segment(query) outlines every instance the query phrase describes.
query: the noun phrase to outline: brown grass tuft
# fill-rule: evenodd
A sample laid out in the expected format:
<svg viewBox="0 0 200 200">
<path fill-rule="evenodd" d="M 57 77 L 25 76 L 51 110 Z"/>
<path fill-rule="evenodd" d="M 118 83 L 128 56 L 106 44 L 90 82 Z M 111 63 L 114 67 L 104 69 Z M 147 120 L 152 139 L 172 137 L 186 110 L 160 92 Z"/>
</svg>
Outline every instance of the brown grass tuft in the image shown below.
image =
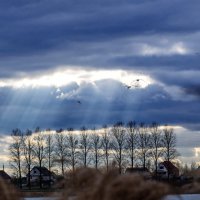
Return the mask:
<svg viewBox="0 0 200 200">
<path fill-rule="evenodd" d="M 104 175 L 97 171 L 93 169 L 80 169 L 73 173 L 65 186 L 65 192 L 63 196 L 63 200 L 68 198 L 73 191 L 74 196 L 76 196 L 76 200 L 122 200 L 120 199 L 127 200 L 158 200 L 165 196 L 169 191 L 168 187 L 166 185 L 150 181 L 145 180 L 139 176 L 135 175 L 119 175 L 117 171 L 111 171 Z"/>
<path fill-rule="evenodd" d="M 193 194 L 200 194 L 200 184 L 198 182 L 194 182 L 183 186 L 182 187 L 181 189 L 182 193 Z"/>
<path fill-rule="evenodd" d="M 158 200 L 165 196 L 166 195 L 168 191 L 168 189 L 165 185 L 156 183 L 155 182 L 147 181 L 143 180 L 140 176 L 132 175 L 130 176 L 120 176 L 118 177 L 109 184 L 107 188 L 106 193 L 104 200 L 122 200 L 120 199 L 127 200 Z"/>
<path fill-rule="evenodd" d="M 0 200 L 20 200 L 20 196 L 18 192 L 16 191 L 14 187 L 7 182 L 4 181 L 6 180 L 1 180 L 0 178 Z"/>
</svg>

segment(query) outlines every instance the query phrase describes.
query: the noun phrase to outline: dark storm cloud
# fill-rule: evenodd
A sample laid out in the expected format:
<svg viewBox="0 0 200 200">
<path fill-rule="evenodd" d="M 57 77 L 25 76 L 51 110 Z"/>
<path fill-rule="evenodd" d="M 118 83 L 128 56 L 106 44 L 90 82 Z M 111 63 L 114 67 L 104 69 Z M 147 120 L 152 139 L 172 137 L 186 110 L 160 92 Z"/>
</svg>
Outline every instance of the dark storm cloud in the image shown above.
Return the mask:
<svg viewBox="0 0 200 200">
<path fill-rule="evenodd" d="M 200 98 L 200 85 L 191 85 L 186 88 L 184 88 L 185 93 L 191 95 L 198 96 L 196 97 Z"/>
<path fill-rule="evenodd" d="M 93 1 L 89 0 L 83 1 L 67 1 L 61 0 L 57 1 L 49 0 L 44 0 L 29 2 L 20 0 L 16 3 L 13 1 L 1 2 L 0 11 L 0 23 L 1 27 L 0 34 L 0 55 L 1 77 L 9 77 L 15 75 L 22 75 L 19 73 L 38 72 L 54 68 L 58 65 L 77 65 L 93 67 L 106 67 L 115 68 L 116 66 L 121 67 L 132 68 L 138 66 L 144 69 L 153 68 L 158 66 L 184 68 L 188 68 L 198 67 L 199 56 L 145 57 L 140 56 L 136 57 L 123 56 L 119 58 L 114 48 L 117 43 L 119 48 L 123 49 L 127 46 L 121 45 L 120 41 L 133 37 L 141 37 L 145 41 L 146 36 L 153 36 L 166 35 L 166 38 L 172 35 L 176 38 L 182 36 L 194 33 L 199 31 L 199 11 L 200 5 L 197 0 L 189 1 L 185 1 L 176 0 L 172 2 L 162 0 L 146 1 L 115 1 Z M 112 43 L 113 47 L 108 48 L 107 43 Z"/>
<path fill-rule="evenodd" d="M 188 69 L 189 70 L 177 70 L 179 69 L 173 71 L 165 69 L 152 73 L 152 77 L 157 80 L 165 84 L 167 85 L 165 86 L 175 86 L 179 88 L 185 95 L 185 97 L 190 96 L 197 97 L 199 100 L 200 94 L 200 81 L 199 76 L 200 78 L 200 70 L 199 72 L 198 68 L 193 68 L 192 70 Z"/>
<path fill-rule="evenodd" d="M 62 0 L 55 1 L 51 0 L 45 0 L 27 1 L 23 0 L 11 1 L 0 2 L 0 79 L 24 77 L 32 77 L 48 73 L 60 66 L 66 66 L 72 68 L 77 66 L 89 69 L 114 69 L 135 70 L 145 74 L 165 85 L 149 85 L 146 89 L 128 90 L 118 81 L 108 80 L 99 81 L 94 84 L 83 84 L 79 85 L 75 82 L 70 85 L 61 87 L 60 91 L 55 88 L 46 88 L 22 89 L 0 88 L 1 130 L 6 131 L 12 127 L 32 128 L 39 125 L 45 128 L 57 128 L 71 126 L 78 127 L 82 125 L 102 125 L 106 123 L 113 123 L 118 120 L 126 121 L 134 118 L 139 121 L 156 121 L 163 123 L 180 124 L 190 128 L 192 123 L 197 128 L 200 120 L 199 111 L 199 99 L 191 99 L 187 96 L 199 96 L 200 52 L 199 42 L 200 20 L 199 16 L 200 4 L 198 0 L 174 0 L 173 2 L 164 0 L 126 0 L 122 1 L 116 0 L 109 1 L 105 0 L 68 1 Z M 180 96 L 170 88 L 176 86 L 184 95 Z M 80 99 L 81 105 L 77 104 Z"/>
<path fill-rule="evenodd" d="M 167 69 L 172 70 L 173 68 L 174 72 L 184 70 L 196 70 L 200 68 L 200 64 L 199 66 L 200 60 L 200 56 L 198 55 L 182 55 L 162 56 L 158 56 L 154 55 L 156 56 L 128 56 L 122 57 L 112 61 L 116 63 L 115 64 L 120 63 L 120 65 L 125 64 L 123 65 L 131 67 L 141 69 L 148 71 L 157 70 L 166 70 L 167 72 Z"/>
</svg>

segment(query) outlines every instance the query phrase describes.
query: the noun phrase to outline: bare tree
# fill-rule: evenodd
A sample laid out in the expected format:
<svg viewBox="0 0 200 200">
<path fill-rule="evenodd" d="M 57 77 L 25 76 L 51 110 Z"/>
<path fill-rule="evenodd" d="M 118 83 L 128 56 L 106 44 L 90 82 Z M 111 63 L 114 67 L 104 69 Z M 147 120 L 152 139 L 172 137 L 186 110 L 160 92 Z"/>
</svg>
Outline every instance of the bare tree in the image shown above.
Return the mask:
<svg viewBox="0 0 200 200">
<path fill-rule="evenodd" d="M 163 130 L 163 138 L 162 140 L 164 151 L 163 150 L 165 160 L 170 161 L 174 159 L 178 156 L 178 153 L 176 149 L 176 136 L 174 132 L 173 128 L 169 128 L 166 124 L 165 127 Z"/>
<path fill-rule="evenodd" d="M 142 162 L 143 167 L 145 170 L 147 162 L 147 157 L 149 156 L 150 146 L 150 134 L 148 132 L 148 127 L 143 123 L 141 123 L 139 128 L 138 131 L 138 154 Z"/>
<path fill-rule="evenodd" d="M 173 160 L 174 159 L 178 156 L 178 153 L 176 149 L 176 135 L 174 133 L 173 128 L 169 128 L 166 124 L 165 127 L 163 130 L 163 141 L 162 139 L 163 147 L 163 151 L 165 160 L 169 161 L 168 162 Z M 168 181 L 170 176 L 170 175 L 168 172 Z"/>
<path fill-rule="evenodd" d="M 53 165 L 54 155 L 54 143 L 53 132 L 52 134 L 50 129 L 46 130 L 48 131 L 48 134 L 45 135 L 45 153 L 47 156 L 45 157 L 45 161 L 46 159 L 48 163 L 49 177 L 49 187 L 51 187 L 51 180 L 52 178 L 51 169 Z"/>
<path fill-rule="evenodd" d="M 82 127 L 81 130 L 79 145 L 80 153 L 80 162 L 84 165 L 82 166 L 87 167 L 89 164 L 91 160 L 90 153 L 91 149 L 91 145 L 90 141 L 91 142 L 89 134 L 86 128 L 84 127 Z"/>
<path fill-rule="evenodd" d="M 12 169 L 16 170 L 19 180 L 19 187 L 22 188 L 22 159 L 23 153 L 22 148 L 22 141 L 23 135 L 20 129 L 14 129 L 11 134 L 12 142 L 10 146 L 9 147 L 10 164 Z"/>
<path fill-rule="evenodd" d="M 26 132 L 26 133 L 23 138 L 23 155 L 25 159 L 25 164 L 28 169 L 28 185 L 29 189 L 31 189 L 31 185 L 30 178 L 31 167 L 33 163 L 34 159 L 34 145 L 32 137 L 32 131 L 28 129 Z"/>
<path fill-rule="evenodd" d="M 106 125 L 103 127 L 102 140 L 102 146 L 103 156 L 106 166 L 107 171 L 108 171 L 109 165 L 109 161 L 110 153 L 111 143 L 109 135 L 107 126 Z"/>
<path fill-rule="evenodd" d="M 159 125 L 155 122 L 153 122 L 150 128 L 151 136 L 151 154 L 154 161 L 155 169 L 155 174 L 157 178 L 158 164 L 158 159 L 163 155 L 162 140 L 162 132 L 159 127 Z"/>
<path fill-rule="evenodd" d="M 123 163 L 125 161 L 124 152 L 125 147 L 126 143 L 126 134 L 125 129 L 122 122 L 118 122 L 113 126 L 112 131 L 112 140 L 111 145 L 114 157 L 117 163 L 119 169 L 119 173 L 123 172 L 122 171 Z"/>
<path fill-rule="evenodd" d="M 77 135 L 73 133 L 73 128 L 69 128 L 68 130 L 67 139 L 67 144 L 68 152 L 67 157 L 68 163 L 70 166 L 73 172 L 75 171 L 75 166 L 77 165 L 78 161 L 78 144 L 79 146 L 78 142 L 78 138 Z"/>
<path fill-rule="evenodd" d="M 126 144 L 126 148 L 128 152 L 128 156 L 130 157 L 131 165 L 132 169 L 134 165 L 135 153 L 135 151 L 137 143 L 137 127 L 136 122 L 132 121 L 130 121 L 129 123 L 128 121 L 127 128 L 127 133 Z"/>
<path fill-rule="evenodd" d="M 55 160 L 56 162 L 61 164 L 61 170 L 63 177 L 64 175 L 65 170 L 64 170 L 67 163 L 67 136 L 62 129 L 58 130 L 57 129 L 55 136 L 55 150 L 56 158 Z"/>
<path fill-rule="evenodd" d="M 44 163 L 44 160 L 46 156 L 45 151 L 45 138 L 43 133 L 41 132 L 39 127 L 37 127 L 35 131 L 34 142 L 35 140 L 34 149 L 34 153 L 36 160 L 36 161 L 39 166 L 40 172 L 39 179 L 39 183 L 41 189 L 42 187 L 42 167 Z"/>
<path fill-rule="evenodd" d="M 91 142 L 93 155 L 92 157 L 94 161 L 95 165 L 95 168 L 98 169 L 98 168 L 102 154 L 101 153 L 101 147 L 102 145 L 100 136 L 96 131 L 94 127 L 93 132 L 93 134 L 91 136 Z"/>
</svg>

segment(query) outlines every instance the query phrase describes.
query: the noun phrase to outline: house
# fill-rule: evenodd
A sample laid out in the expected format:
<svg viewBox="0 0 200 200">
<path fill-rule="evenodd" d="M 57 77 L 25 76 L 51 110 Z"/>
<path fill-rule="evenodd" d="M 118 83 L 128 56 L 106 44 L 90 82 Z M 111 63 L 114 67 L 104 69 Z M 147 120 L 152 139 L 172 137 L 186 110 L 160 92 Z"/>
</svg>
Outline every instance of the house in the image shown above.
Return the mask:
<svg viewBox="0 0 200 200">
<path fill-rule="evenodd" d="M 192 169 L 189 175 L 192 177 L 193 177 L 194 180 L 199 182 L 200 180 L 200 167 L 197 168 L 193 170 Z"/>
<path fill-rule="evenodd" d="M 4 170 L 0 170 L 0 178 L 7 181 L 11 181 L 11 178 Z"/>
<path fill-rule="evenodd" d="M 31 184 L 35 184 L 39 183 L 40 179 L 40 174 L 41 172 L 41 177 L 43 185 L 44 183 L 48 183 L 50 182 L 51 184 L 55 182 L 55 177 L 54 173 L 51 172 L 45 167 L 34 166 L 31 170 L 30 173 L 30 180 Z M 26 179 L 27 177 L 27 183 L 28 181 L 29 173 L 28 175 L 27 173 Z"/>
<path fill-rule="evenodd" d="M 125 172 L 127 174 L 138 174 L 142 176 L 142 177 L 146 179 L 150 179 L 152 177 L 151 174 L 147 168 L 139 167 L 135 167 L 133 168 L 127 168 Z"/>
<path fill-rule="evenodd" d="M 164 179 L 169 177 L 170 178 L 174 178 L 179 176 L 179 169 L 173 164 L 169 161 L 165 161 L 160 163 L 159 162 L 157 172 L 157 176 Z"/>
</svg>

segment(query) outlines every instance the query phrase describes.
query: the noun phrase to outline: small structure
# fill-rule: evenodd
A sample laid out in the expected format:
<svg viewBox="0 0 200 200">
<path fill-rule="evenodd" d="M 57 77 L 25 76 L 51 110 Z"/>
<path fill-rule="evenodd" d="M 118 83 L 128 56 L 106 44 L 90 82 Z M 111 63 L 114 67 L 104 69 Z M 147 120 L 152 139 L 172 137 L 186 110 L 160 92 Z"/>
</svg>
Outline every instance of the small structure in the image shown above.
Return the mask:
<svg viewBox="0 0 200 200">
<path fill-rule="evenodd" d="M 0 170 L 0 178 L 6 181 L 10 182 L 11 181 L 11 177 L 3 170 Z"/>
<path fill-rule="evenodd" d="M 44 167 L 35 166 L 31 169 L 30 174 L 31 175 L 27 174 L 26 178 L 27 176 L 27 181 L 28 183 L 28 178 L 30 175 L 30 180 L 31 184 L 38 184 L 40 180 L 40 176 L 41 174 L 41 179 L 43 184 L 49 184 L 49 183 L 51 184 L 55 182 L 55 178 L 54 173 L 50 172 L 46 167 Z"/>
<path fill-rule="evenodd" d="M 197 168 L 193 170 L 192 169 L 189 175 L 192 177 L 193 177 L 194 180 L 199 182 L 200 180 L 200 167 Z"/>
<path fill-rule="evenodd" d="M 127 174 L 138 174 L 144 178 L 146 179 L 150 179 L 152 176 L 148 169 L 146 168 L 140 167 L 137 167 L 133 168 L 127 168 L 125 172 Z"/>
<path fill-rule="evenodd" d="M 179 176 L 179 169 L 173 164 L 169 161 L 165 161 L 158 164 L 157 176 L 161 178 L 166 179 L 169 177 L 170 179 L 175 178 Z"/>
</svg>

